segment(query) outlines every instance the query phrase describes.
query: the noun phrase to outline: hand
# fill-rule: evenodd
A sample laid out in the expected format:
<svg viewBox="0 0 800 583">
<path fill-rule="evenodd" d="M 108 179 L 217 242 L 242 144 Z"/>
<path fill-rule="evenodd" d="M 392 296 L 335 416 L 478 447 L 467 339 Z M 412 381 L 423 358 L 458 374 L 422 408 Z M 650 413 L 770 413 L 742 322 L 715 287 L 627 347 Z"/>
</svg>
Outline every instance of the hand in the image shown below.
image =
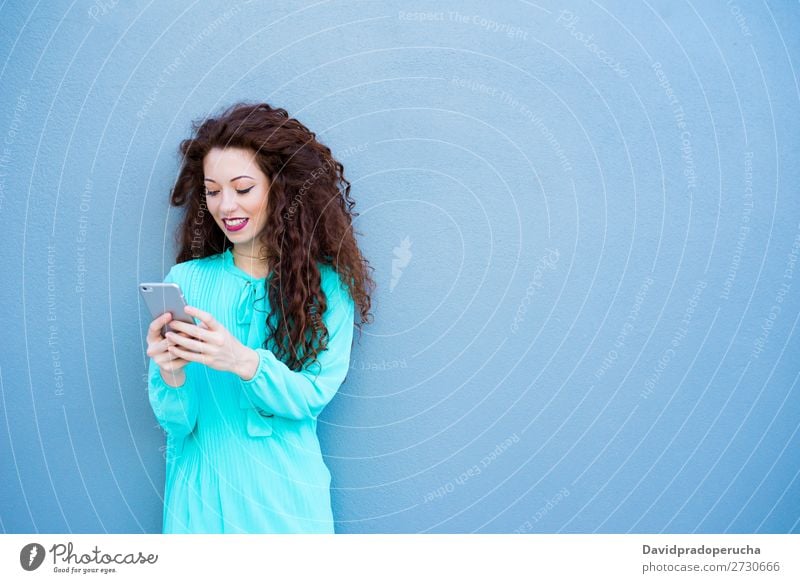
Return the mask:
<svg viewBox="0 0 800 583">
<path fill-rule="evenodd" d="M 148 346 L 146 354 L 153 359 L 160 369 L 161 375 L 165 382 L 174 387 L 181 387 L 185 381 L 185 373 L 183 369 L 189 362 L 169 352 L 169 347 L 175 344 L 170 340 L 165 338 L 161 333 L 162 329 L 172 318 L 171 313 L 166 312 L 151 322 L 148 329 L 147 340 Z"/>
<path fill-rule="evenodd" d="M 257 357 L 257 353 L 244 345 L 210 314 L 191 306 L 186 306 L 185 312 L 201 321 L 199 325 L 193 325 L 178 321 L 171 322 L 171 327 L 181 333 L 167 332 L 167 338 L 174 344 L 167 349 L 173 355 L 186 361 L 199 362 L 217 370 L 231 372 L 244 377 L 243 368 L 252 368 L 253 356 Z M 250 378 L 256 373 L 253 369 Z"/>
</svg>

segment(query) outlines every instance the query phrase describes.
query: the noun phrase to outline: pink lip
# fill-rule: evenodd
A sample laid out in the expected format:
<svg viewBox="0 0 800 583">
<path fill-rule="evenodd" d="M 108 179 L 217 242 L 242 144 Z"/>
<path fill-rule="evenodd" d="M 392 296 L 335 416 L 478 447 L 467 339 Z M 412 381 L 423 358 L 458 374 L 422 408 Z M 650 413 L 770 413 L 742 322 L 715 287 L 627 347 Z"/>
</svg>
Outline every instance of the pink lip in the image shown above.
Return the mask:
<svg viewBox="0 0 800 583">
<path fill-rule="evenodd" d="M 249 219 L 245 219 L 245 221 L 239 225 L 235 226 L 230 226 L 223 221 L 223 223 L 226 229 L 227 230 L 232 232 L 241 230 L 242 229 L 249 223 Z"/>
</svg>

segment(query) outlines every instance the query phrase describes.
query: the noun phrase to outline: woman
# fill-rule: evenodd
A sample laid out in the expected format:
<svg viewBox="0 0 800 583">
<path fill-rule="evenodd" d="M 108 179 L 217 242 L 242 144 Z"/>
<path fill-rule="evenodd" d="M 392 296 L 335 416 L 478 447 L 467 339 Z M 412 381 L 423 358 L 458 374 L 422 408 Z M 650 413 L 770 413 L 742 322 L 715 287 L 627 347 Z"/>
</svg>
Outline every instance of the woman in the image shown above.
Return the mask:
<svg viewBox="0 0 800 583">
<path fill-rule="evenodd" d="M 148 330 L 149 396 L 155 415 L 167 434 L 167 462 L 163 522 L 164 533 L 333 533 L 329 472 L 323 460 L 316 433 L 317 417 L 338 390 L 348 371 L 356 310 L 360 316 L 359 327 L 370 319 L 371 269 L 358 248 L 352 227 L 354 201 L 342 166 L 303 124 L 266 104 L 236 104 L 217 118 L 193 125 L 194 137 L 181 142 L 182 166 L 171 196 L 171 204 L 186 208 L 179 236 L 180 253 L 164 281 L 179 284 L 197 326 L 175 321 L 168 312 L 153 321 Z M 169 322 L 166 338 L 160 331 Z"/>
</svg>

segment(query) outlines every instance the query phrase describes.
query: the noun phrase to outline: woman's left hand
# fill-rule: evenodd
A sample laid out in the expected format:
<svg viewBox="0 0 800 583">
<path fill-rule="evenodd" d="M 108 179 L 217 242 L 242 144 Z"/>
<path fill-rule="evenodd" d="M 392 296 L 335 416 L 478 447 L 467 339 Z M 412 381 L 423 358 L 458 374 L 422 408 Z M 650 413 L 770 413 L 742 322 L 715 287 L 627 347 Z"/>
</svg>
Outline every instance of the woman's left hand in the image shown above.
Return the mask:
<svg viewBox="0 0 800 583">
<path fill-rule="evenodd" d="M 252 351 L 244 345 L 210 314 L 191 306 L 187 306 L 184 311 L 202 322 L 198 325 L 187 324 L 173 319 L 170 323 L 171 328 L 189 335 L 186 337 L 175 332 L 168 332 L 167 337 L 177 346 L 171 346 L 169 350 L 174 355 L 191 362 L 199 362 L 219 371 L 227 371 L 239 374 L 242 363 L 248 360 L 248 353 Z"/>
</svg>

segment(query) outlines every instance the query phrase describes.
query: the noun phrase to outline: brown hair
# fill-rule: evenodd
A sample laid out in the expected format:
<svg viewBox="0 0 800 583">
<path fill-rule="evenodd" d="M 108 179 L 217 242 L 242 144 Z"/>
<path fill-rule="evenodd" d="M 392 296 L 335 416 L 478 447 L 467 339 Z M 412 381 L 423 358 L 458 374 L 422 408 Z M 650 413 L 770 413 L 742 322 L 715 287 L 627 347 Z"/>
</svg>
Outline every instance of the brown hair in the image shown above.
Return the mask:
<svg viewBox="0 0 800 583">
<path fill-rule="evenodd" d="M 265 248 L 272 276 L 267 287 L 272 314 L 267 316 L 268 341 L 274 341 L 274 355 L 293 370 L 300 370 L 315 359 L 327 346 L 328 332 L 318 315 L 326 311 L 327 301 L 321 289 L 321 276 L 317 262 L 333 267 L 344 281 L 356 305 L 359 333 L 363 322 L 370 322 L 371 293 L 376 286 L 368 271 L 374 271 L 359 250 L 352 225 L 355 203 L 350 194 L 350 183 L 344 176 L 344 167 L 309 129 L 281 108 L 274 108 L 265 103 L 255 104 L 237 103 L 217 117 L 193 122 L 193 137 L 180 142 L 181 167 L 171 194 L 171 205 L 187 208 L 178 235 L 178 263 L 223 252 L 232 245 L 206 209 L 203 164 L 206 154 L 213 148 L 235 147 L 255 151 L 257 164 L 270 181 L 266 225 L 258 237 Z"/>
</svg>

